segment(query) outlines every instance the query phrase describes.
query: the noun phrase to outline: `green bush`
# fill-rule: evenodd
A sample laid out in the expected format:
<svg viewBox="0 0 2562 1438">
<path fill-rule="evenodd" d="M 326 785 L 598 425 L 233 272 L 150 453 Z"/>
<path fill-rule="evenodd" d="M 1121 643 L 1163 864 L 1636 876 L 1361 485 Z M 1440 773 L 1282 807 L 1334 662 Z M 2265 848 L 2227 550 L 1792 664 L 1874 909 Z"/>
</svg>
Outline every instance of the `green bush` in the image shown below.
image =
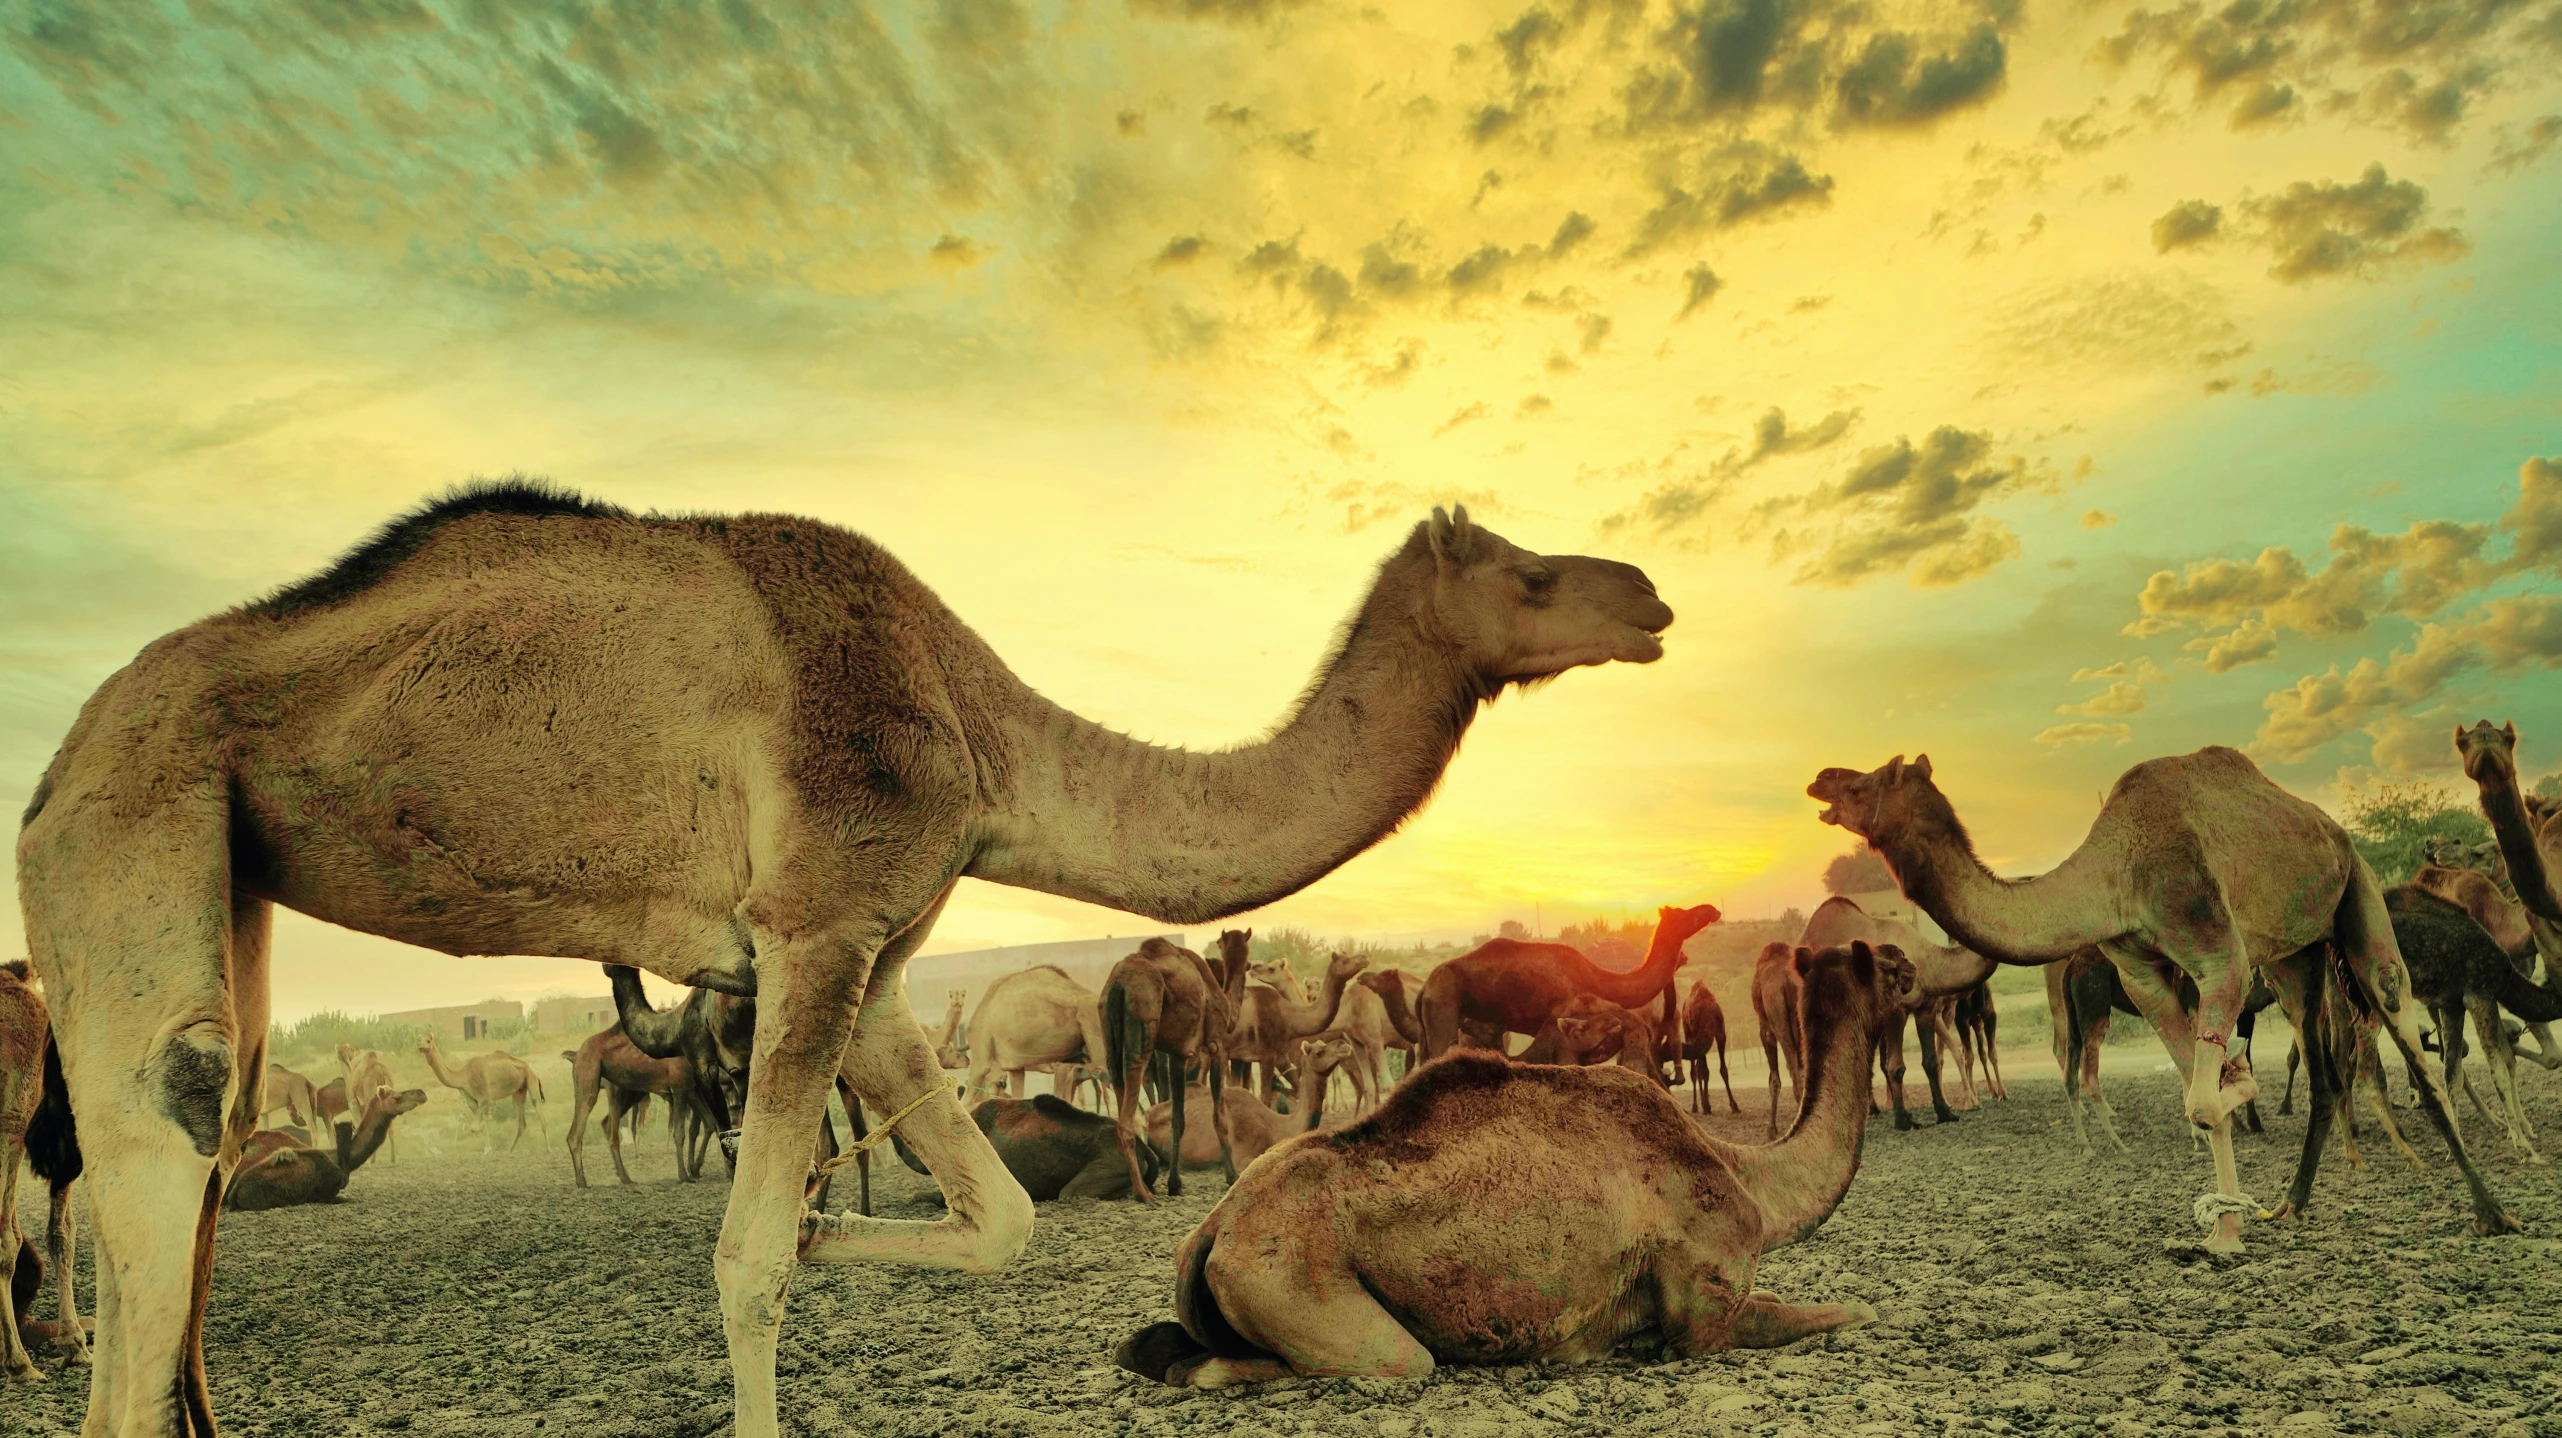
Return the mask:
<svg viewBox="0 0 2562 1438">
<path fill-rule="evenodd" d="M 2426 846 L 2432 839 L 2449 839 L 2468 845 L 2491 839 L 2489 825 L 2450 788 L 2417 780 L 2385 782 L 2371 789 L 2353 791 L 2345 798 L 2345 825 L 2357 850 L 2384 886 L 2408 882 L 2422 864 Z"/>
</svg>

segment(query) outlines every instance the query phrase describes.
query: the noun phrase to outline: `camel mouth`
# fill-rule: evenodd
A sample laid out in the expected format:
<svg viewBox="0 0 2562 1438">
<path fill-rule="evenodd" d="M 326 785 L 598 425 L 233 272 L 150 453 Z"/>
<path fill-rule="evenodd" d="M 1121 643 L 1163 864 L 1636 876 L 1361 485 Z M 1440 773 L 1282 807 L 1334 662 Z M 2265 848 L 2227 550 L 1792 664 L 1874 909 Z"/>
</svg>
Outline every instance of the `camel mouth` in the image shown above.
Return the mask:
<svg viewBox="0 0 2562 1438">
<path fill-rule="evenodd" d="M 1817 815 L 1820 822 L 1830 825 L 1840 826 L 1841 818 L 1838 805 L 1828 804 Z"/>
<path fill-rule="evenodd" d="M 1632 637 L 1625 646 L 1625 651 L 1619 656 L 1622 662 L 1643 664 L 1658 661 L 1665 652 L 1662 637 L 1663 630 L 1669 623 L 1668 618 L 1665 625 L 1650 629 L 1635 625 L 1629 626 Z"/>
</svg>

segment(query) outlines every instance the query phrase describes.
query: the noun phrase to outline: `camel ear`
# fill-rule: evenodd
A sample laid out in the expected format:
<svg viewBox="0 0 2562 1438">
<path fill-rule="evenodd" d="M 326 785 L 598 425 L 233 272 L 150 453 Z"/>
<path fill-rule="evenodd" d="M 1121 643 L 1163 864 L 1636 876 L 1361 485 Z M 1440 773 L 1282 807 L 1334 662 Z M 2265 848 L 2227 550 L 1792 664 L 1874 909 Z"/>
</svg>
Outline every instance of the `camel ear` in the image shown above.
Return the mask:
<svg viewBox="0 0 2562 1438">
<path fill-rule="evenodd" d="M 1885 783 L 1890 787 L 1900 783 L 1905 762 L 1902 755 L 1898 754 L 1888 761 L 1882 771 Z"/>
<path fill-rule="evenodd" d="M 2509 742 L 2514 745 L 2516 738 L 2516 732 L 2513 721 L 2508 721 L 2503 724 L 2503 733 Z"/>
<path fill-rule="evenodd" d="M 1801 980 L 1810 973 L 1814 959 L 1814 951 L 1807 947 L 1801 945 L 1794 950 L 1793 963 L 1795 973 Z"/>
<path fill-rule="evenodd" d="M 1454 506 L 1447 512 L 1436 505 L 1427 526 L 1428 538 L 1436 559 L 1446 565 L 1465 565 L 1478 557 L 1477 532 L 1470 522 L 1464 506 Z"/>
<path fill-rule="evenodd" d="M 1926 781 L 1932 777 L 1931 763 L 1926 753 L 1917 756 L 1910 767 L 1909 772 L 1913 777 Z"/>
</svg>

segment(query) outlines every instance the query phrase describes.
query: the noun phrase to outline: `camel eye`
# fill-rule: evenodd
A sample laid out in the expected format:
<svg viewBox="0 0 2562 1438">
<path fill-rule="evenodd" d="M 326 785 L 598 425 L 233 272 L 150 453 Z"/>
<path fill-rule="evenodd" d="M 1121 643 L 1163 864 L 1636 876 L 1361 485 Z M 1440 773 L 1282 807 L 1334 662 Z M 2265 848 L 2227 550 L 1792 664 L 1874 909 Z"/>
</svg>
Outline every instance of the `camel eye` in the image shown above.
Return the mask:
<svg viewBox="0 0 2562 1438">
<path fill-rule="evenodd" d="M 1519 576 L 1529 597 L 1534 600 L 1544 600 L 1552 593 L 1557 579 L 1555 572 L 1543 569 L 1519 571 Z"/>
</svg>

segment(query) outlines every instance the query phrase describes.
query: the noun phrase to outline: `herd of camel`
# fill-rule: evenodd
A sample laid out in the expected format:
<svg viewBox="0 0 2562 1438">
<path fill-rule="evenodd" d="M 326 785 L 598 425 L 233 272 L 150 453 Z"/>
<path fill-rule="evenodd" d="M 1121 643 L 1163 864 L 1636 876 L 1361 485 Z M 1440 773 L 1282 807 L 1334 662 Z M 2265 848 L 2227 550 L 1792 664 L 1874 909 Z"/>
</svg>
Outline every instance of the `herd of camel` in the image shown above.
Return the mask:
<svg viewBox="0 0 2562 1438">
<path fill-rule="evenodd" d="M 1207 955 L 1152 939 L 1087 995 L 1036 969 L 983 996 L 963 1055 L 956 1006 L 938 1049 L 908 1004 L 905 971 L 962 876 L 1035 889 L 1184 925 L 1268 906 L 1376 844 L 1426 802 L 1485 703 L 1585 666 L 1658 660 L 1673 613 L 1633 565 L 1530 551 L 1437 508 L 1386 558 L 1298 703 L 1262 741 L 1212 753 L 1153 747 L 1043 699 L 893 556 L 860 535 L 794 515 L 640 515 L 527 480 L 468 485 L 396 520 L 322 573 L 164 636 L 97 689 L 34 791 L 16 848 L 30 959 L 0 983 L 0 1126 L 54 1190 L 62 1320 L 22 1333 L 34 1250 L 0 1242 L 0 1369 L 33 1382 L 30 1339 L 80 1351 L 61 1186 L 86 1174 L 99 1277 L 86 1435 L 212 1434 L 203 1332 L 219 1207 L 259 1188 L 339 1185 L 421 1098 L 350 1055 L 331 1104 L 296 1087 L 287 1114 L 329 1123 L 329 1146 L 268 1128 L 268 944 L 273 905 L 449 954 L 556 954 L 608 964 L 621 1021 L 572 1057 L 584 1109 L 603 1096 L 607 1122 L 665 1094 L 682 1161 L 697 1169 L 716 1134 L 734 1175 L 714 1263 L 740 1438 L 777 1438 L 775 1343 L 798 1265 L 878 1261 L 994 1273 L 1023 1250 L 1038 1194 L 1179 1191 L 1186 1158 L 1225 1164 L 1234 1182 L 1174 1256 L 1173 1319 L 1129 1336 L 1117 1360 L 1162 1382 L 1210 1387 L 1290 1375 L 1421 1375 L 1441 1363 L 1584 1360 L 1649 1329 L 1675 1354 L 1787 1342 L 1871 1317 L 1861 1305 L 1792 1304 L 1753 1286 L 1759 1255 L 1813 1232 L 1853 1183 L 1880 1062 L 1901 1123 L 1902 1026 L 1916 1019 L 1940 1117 L 1939 1049 L 1991 1051 L 1982 983 L 1997 963 L 2045 966 L 2078 1126 L 2090 1038 L 2119 1006 L 2149 1020 L 2181 1073 L 2184 1115 L 2214 1156 L 2206 1248 L 2241 1247 L 2232 1116 L 2259 1096 L 2245 1046 L 2255 1007 L 2283 1006 L 2312 1087 L 2304 1149 L 2279 1217 L 2303 1214 L 2331 1123 L 2389 1039 L 2462 1176 L 2480 1233 L 2518 1229 L 2465 1148 L 2448 1095 L 2473 1020 L 2513 1144 L 2532 1157 L 2507 1021 L 2562 1018 L 2539 958 L 2562 954 L 2561 819 L 2518 790 L 2513 731 L 2480 724 L 2457 739 L 2498 839 L 2499 873 L 2442 864 L 2386 892 L 2336 822 L 2224 747 L 2137 764 L 2116 783 L 2081 848 L 2045 876 L 2003 879 L 1983 867 L 1927 759 L 1821 772 L 1807 793 L 1880 857 L 1949 947 L 1838 900 L 1758 960 L 1751 994 L 1774 1072 L 1768 1143 L 1718 1140 L 1670 1094 L 1665 1064 L 1685 1061 L 1698 1108 L 1724 1027 L 1714 995 L 1673 992 L 1680 947 L 1716 909 L 1664 909 L 1646 962 L 1616 974 L 1561 946 L 1498 939 L 1416 981 L 1339 956 L 1311 996 L 1228 931 Z M 945 1216 L 925 1222 L 828 1209 L 826 1178 L 883 1138 L 942 1188 Z M 443 1080 L 523 1123 L 530 1075 L 429 1056 Z M 1098 1067 L 1111 1117 L 1021 1089 L 1039 1068 L 1067 1095 Z M 1341 1069 L 1355 1090 L 1351 1123 L 1323 1123 L 1324 1075 Z M 639 970 L 694 991 L 664 1012 L 641 997 Z M 0 1234 L 15 1233 L 16 1162 L 0 1188 Z M 2423 1059 L 2422 1007 L 2433 1015 L 2446 1075 Z M 857 1131 L 837 1153 L 831 1093 Z"/>
</svg>

